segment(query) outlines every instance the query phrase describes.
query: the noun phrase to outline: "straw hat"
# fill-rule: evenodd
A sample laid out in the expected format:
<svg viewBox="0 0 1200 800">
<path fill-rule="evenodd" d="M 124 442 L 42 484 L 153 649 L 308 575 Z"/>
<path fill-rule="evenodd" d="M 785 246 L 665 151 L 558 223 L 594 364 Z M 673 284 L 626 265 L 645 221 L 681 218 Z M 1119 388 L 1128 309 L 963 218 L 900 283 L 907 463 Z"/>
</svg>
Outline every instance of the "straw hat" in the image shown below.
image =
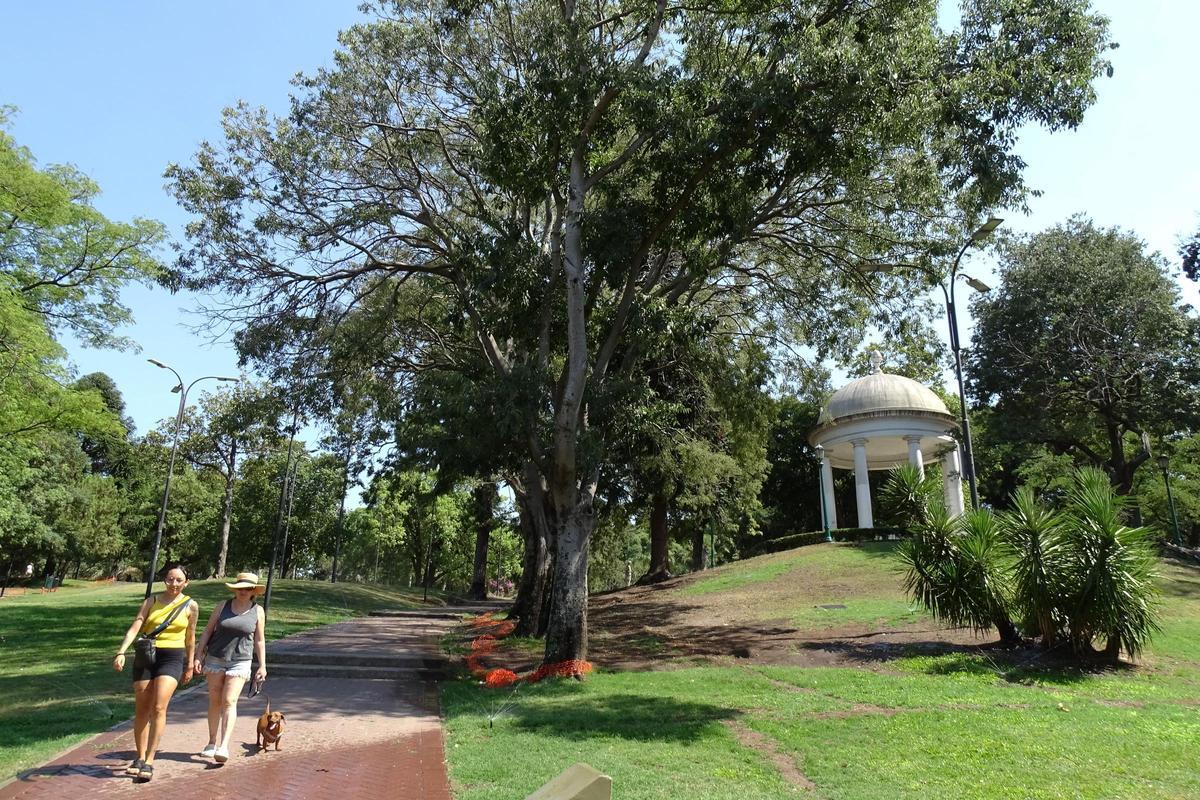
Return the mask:
<svg viewBox="0 0 1200 800">
<path fill-rule="evenodd" d="M 259 578 L 256 573 L 248 572 L 241 572 L 236 575 L 234 582 L 225 584 L 230 590 L 245 589 L 254 589 L 254 593 L 257 597 L 265 593 L 266 587 L 258 583 Z"/>
</svg>

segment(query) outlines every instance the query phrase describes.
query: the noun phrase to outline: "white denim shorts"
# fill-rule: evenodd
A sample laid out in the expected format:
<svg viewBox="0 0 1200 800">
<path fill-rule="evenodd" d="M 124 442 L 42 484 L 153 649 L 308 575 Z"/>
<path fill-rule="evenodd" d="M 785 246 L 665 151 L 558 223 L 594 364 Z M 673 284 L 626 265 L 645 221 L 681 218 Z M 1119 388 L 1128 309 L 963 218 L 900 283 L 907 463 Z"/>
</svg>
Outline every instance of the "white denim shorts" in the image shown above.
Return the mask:
<svg viewBox="0 0 1200 800">
<path fill-rule="evenodd" d="M 237 677 L 249 680 L 251 676 L 252 661 L 229 661 L 209 656 L 204 663 L 204 673 L 222 673 L 230 677 Z"/>
</svg>

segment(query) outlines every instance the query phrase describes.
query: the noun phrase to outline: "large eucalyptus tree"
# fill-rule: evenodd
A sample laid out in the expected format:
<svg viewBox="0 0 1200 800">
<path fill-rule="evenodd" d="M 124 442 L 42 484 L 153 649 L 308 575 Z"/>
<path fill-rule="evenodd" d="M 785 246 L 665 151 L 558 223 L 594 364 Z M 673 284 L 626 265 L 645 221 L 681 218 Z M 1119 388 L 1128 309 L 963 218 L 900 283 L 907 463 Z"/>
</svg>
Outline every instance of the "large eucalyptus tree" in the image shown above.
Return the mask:
<svg viewBox="0 0 1200 800">
<path fill-rule="evenodd" d="M 546 502 L 539 519 L 555 553 L 545 660 L 554 662 L 587 656 L 586 575 L 605 433 L 592 424 L 592 405 L 614 378 L 639 363 L 629 327 L 652 306 L 702 302 L 725 291 L 747 291 L 803 309 L 800 335 L 861 306 L 853 290 L 862 264 L 914 258 L 949 229 L 971 225 L 982 208 L 1022 197 L 1021 160 L 1011 152 L 1018 128 L 1033 122 L 1053 129 L 1077 125 L 1094 97 L 1091 81 L 1105 68 L 1106 24 L 1080 0 L 975 0 L 965 3 L 958 30 L 939 30 L 935 0 L 822 0 L 674 3 L 667 0 L 396 2 L 367 4 L 375 19 L 344 32 L 335 67 L 299 80 L 291 113 L 280 120 L 245 105 L 227 112 L 223 144 L 203 146 L 191 164 L 169 169 L 174 194 L 195 217 L 179 267 L 180 280 L 224 291 L 226 321 L 297 335 L 266 337 L 284 349 L 373 294 L 421 284 L 442 311 L 433 326 L 412 315 L 398 322 L 414 333 L 404 355 L 471 345 L 521 422 L 520 454 Z"/>
</svg>

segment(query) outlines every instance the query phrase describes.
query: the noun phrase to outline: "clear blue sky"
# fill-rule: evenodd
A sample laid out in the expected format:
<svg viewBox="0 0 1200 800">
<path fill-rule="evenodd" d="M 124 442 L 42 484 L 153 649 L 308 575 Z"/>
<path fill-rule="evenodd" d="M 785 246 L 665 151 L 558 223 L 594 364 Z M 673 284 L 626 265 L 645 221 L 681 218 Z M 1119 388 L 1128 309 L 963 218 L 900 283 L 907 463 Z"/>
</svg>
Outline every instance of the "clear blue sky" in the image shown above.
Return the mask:
<svg viewBox="0 0 1200 800">
<path fill-rule="evenodd" d="M 162 174 L 168 162 L 189 160 L 201 140 L 219 138 L 220 110 L 240 100 L 284 112 L 293 74 L 330 64 L 337 31 L 361 19 L 354 0 L 210 0 L 181 3 L 126 0 L 104 3 L 69 0 L 55 3 L 9 3 L 0 40 L 0 103 L 19 107 L 11 133 L 43 163 L 72 162 L 101 185 L 100 210 L 118 221 L 140 216 L 163 220 L 177 236 L 186 218 L 163 190 Z M 1032 130 L 1020 143 L 1031 184 L 1046 193 L 1032 202 L 1032 215 L 1001 211 L 1014 230 L 1037 230 L 1084 211 L 1100 224 L 1129 228 L 1176 263 L 1176 238 L 1200 224 L 1200 167 L 1195 136 L 1200 127 L 1200 103 L 1196 103 L 1196 36 L 1200 29 L 1200 2 L 1181 0 L 1100 0 L 1094 5 L 1109 17 L 1120 49 L 1112 53 L 1115 77 L 1098 81 L 1099 99 L 1078 131 L 1048 135 Z M 227 344 L 210 345 L 187 329 L 195 298 L 133 287 L 126 296 L 138 322 L 125 332 L 141 344 L 142 353 L 115 353 L 68 346 L 78 372 L 106 371 L 118 383 L 140 433 L 174 413 L 173 376 L 146 363 L 148 356 L 170 363 L 189 379 L 208 374 L 236 374 L 236 356 Z M 1189 302 L 1199 302 L 1194 284 L 1184 288 Z M 986 265 L 986 256 L 976 256 L 975 272 Z"/>
</svg>

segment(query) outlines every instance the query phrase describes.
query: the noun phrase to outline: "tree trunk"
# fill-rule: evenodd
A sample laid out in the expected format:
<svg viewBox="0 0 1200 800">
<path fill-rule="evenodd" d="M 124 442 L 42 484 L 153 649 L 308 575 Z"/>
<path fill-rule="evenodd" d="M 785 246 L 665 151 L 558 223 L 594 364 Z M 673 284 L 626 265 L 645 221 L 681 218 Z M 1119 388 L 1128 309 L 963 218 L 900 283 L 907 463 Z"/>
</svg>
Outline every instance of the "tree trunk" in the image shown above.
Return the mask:
<svg viewBox="0 0 1200 800">
<path fill-rule="evenodd" d="M 711 557 L 706 552 L 704 544 L 704 530 L 701 526 L 696 526 L 692 533 L 691 540 L 692 545 L 691 564 L 692 570 L 696 572 L 702 571 L 708 568 L 708 562 Z"/>
<path fill-rule="evenodd" d="M 639 585 L 653 584 L 670 578 L 668 513 L 669 503 L 667 496 L 661 491 L 653 496 L 650 518 L 650 561 L 648 572 L 638 581 Z"/>
<path fill-rule="evenodd" d="M 546 635 L 545 663 L 550 664 L 573 660 L 587 660 L 587 574 L 590 536 L 594 527 L 594 516 L 591 503 L 586 498 L 563 519 L 557 530 L 550 612 Z"/>
<path fill-rule="evenodd" d="M 348 491 L 348 479 L 350 467 L 349 457 L 346 458 L 344 468 L 342 489 L 339 510 L 334 533 L 334 549 L 330 579 L 330 583 L 336 583 L 337 579 L 338 564 L 345 514 L 345 504 Z"/>
<path fill-rule="evenodd" d="M 472 582 L 468 596 L 475 600 L 487 600 L 487 562 L 490 534 L 493 523 L 494 506 L 497 494 L 495 484 L 489 481 L 478 486 L 473 492 L 473 499 L 476 533 L 476 541 Z"/>
<path fill-rule="evenodd" d="M 1120 641 L 1116 636 L 1107 638 L 1106 646 L 1103 652 L 1106 659 L 1113 662 L 1119 661 L 1120 655 Z"/>
<path fill-rule="evenodd" d="M 531 637 L 544 633 L 543 609 L 547 607 L 547 590 L 550 567 L 549 546 L 550 534 L 544 489 L 541 478 L 532 464 L 527 464 L 525 482 L 512 482 L 518 505 L 519 519 L 524 541 L 524 551 L 521 576 L 517 594 L 508 618 L 518 620 L 515 635 Z"/>
<path fill-rule="evenodd" d="M 232 507 L 236 477 L 235 467 L 231 466 L 236 464 L 236 441 L 231 444 L 230 453 L 230 465 L 225 480 L 221 528 L 221 540 L 217 563 L 216 578 L 224 577 L 226 573 L 229 536 L 231 527 Z"/>
<path fill-rule="evenodd" d="M 1020 644 L 1021 638 L 1017 629 L 1008 616 L 1004 611 L 998 611 L 995 616 L 993 623 L 996 627 L 1000 635 L 1001 644 L 1011 647 Z"/>
<path fill-rule="evenodd" d="M 579 437 L 586 424 L 585 393 L 589 377 L 589 352 L 587 330 L 586 270 L 583 255 L 583 218 L 587 188 L 586 137 L 584 132 L 571 154 L 566 210 L 563 227 L 563 268 L 565 281 L 567 357 L 555 410 L 552 450 L 546 475 L 546 486 L 554 512 L 552 581 L 544 663 L 587 659 L 587 574 L 590 537 L 594 526 L 594 497 L 599 467 L 594 467 L 586 477 L 580 474 L 578 461 Z"/>
</svg>

